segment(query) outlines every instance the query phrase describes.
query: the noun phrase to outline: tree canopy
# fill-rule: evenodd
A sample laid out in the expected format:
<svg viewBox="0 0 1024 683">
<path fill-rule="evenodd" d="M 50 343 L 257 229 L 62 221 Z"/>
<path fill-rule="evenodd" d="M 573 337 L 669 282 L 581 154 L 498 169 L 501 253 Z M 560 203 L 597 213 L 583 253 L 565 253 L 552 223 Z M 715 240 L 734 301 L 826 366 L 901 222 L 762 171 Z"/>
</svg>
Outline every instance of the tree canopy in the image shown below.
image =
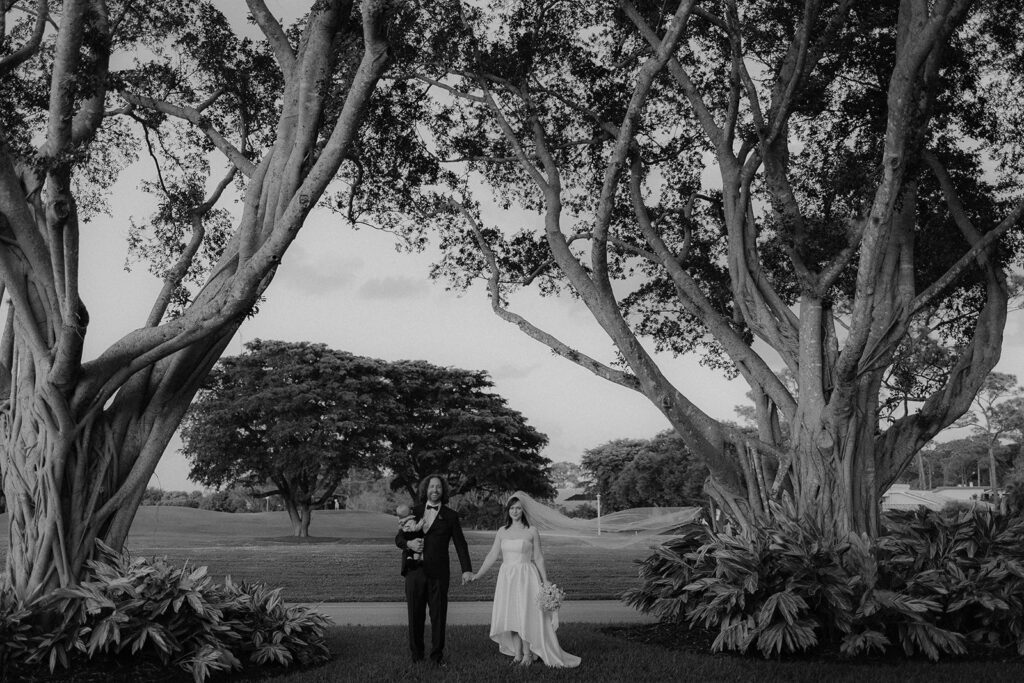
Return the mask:
<svg viewBox="0 0 1024 683">
<path fill-rule="evenodd" d="M 372 464 L 381 452 L 391 423 L 380 418 L 388 413 L 392 384 L 386 377 L 384 362 L 329 349 L 322 344 L 254 340 L 246 344 L 245 354 L 224 358 L 214 367 L 182 423 L 183 452 L 190 463 L 190 479 L 211 487 L 242 485 L 263 495 L 279 495 L 284 500 L 297 536 L 307 536 L 312 512 L 330 498 L 351 468 Z"/>
<path fill-rule="evenodd" d="M 5 324 L 0 341 L 0 475 L 10 511 L 6 582 L 21 600 L 77 582 L 99 539 L 116 549 L 122 545 L 153 471 L 202 380 L 269 286 L 284 255 L 313 209 L 325 199 L 334 205 L 357 190 L 372 194 L 374 206 L 399 205 L 403 190 L 373 164 L 389 169 L 389 154 L 370 151 L 380 140 L 401 140 L 404 131 L 389 136 L 386 119 L 403 106 L 403 88 L 381 83 L 411 26 L 425 24 L 422 6 L 381 1 L 322 0 L 289 6 L 299 20 L 282 25 L 262 0 L 246 0 L 253 26 L 234 25 L 212 1 L 11 0 L 0 3 L 0 254 L 0 287 Z M 90 317 L 80 284 L 95 264 L 82 263 L 80 247 L 98 233 L 82 230 L 86 222 L 104 220 L 109 191 L 124 169 L 144 176 L 142 188 L 152 193 L 158 206 L 150 220 L 115 217 L 129 232 L 129 245 L 163 282 L 149 309 L 133 321 L 128 314 L 114 342 L 87 358 Z M 239 197 L 238 212 L 229 213 L 220 207 L 230 195 Z M 238 3 L 222 3 L 237 15 Z"/>
<path fill-rule="evenodd" d="M 602 511 L 616 511 L 635 507 L 666 506 L 700 506 L 707 501 L 702 489 L 708 470 L 687 448 L 679 435 L 672 431 L 665 431 L 650 439 L 617 439 L 585 451 L 581 462 L 582 468 L 591 478 L 590 491 L 602 495 Z"/>
<path fill-rule="evenodd" d="M 1003 439 L 1015 435 L 1019 442 L 1024 433 L 1024 390 L 1017 383 L 1017 378 L 1010 374 L 993 372 L 986 379 L 981 389 L 975 398 L 973 408 L 957 424 L 964 426 L 970 426 L 976 438 L 983 443 L 987 455 L 988 483 L 994 492 L 1000 485 L 999 469 L 996 454 Z M 983 485 L 979 478 L 978 485 Z"/>
<path fill-rule="evenodd" d="M 210 486 L 242 485 L 263 495 L 281 495 L 293 520 L 296 535 L 307 536 L 312 510 L 330 498 L 353 467 L 388 473 L 392 490 L 404 490 L 414 499 L 419 481 L 429 473 L 444 473 L 455 493 L 495 494 L 519 488 L 543 499 L 555 495 L 548 475 L 550 461 L 539 453 L 548 441 L 496 393 L 486 372 L 436 366 L 421 360 L 388 362 L 333 350 L 322 344 L 254 340 L 246 345 L 246 353 L 218 361 L 182 423 L 183 451 L 191 465 L 190 478 Z"/>
<path fill-rule="evenodd" d="M 434 272 L 461 287 L 486 280 L 494 312 L 571 362 L 649 398 L 709 470 L 708 493 L 741 526 L 769 516 L 772 502 L 789 495 L 799 510 L 840 531 L 877 531 L 880 496 L 928 441 L 965 412 L 999 357 L 1009 299 L 1020 286 L 1006 271 L 1021 261 L 1020 116 L 1023 19 L 1007 2 L 897 0 L 864 4 L 848 0 L 555 3 L 515 0 L 487 4 L 437 3 L 433 28 L 417 37 L 415 58 L 403 54 L 403 69 L 424 93 L 423 146 L 460 175 L 437 178 L 435 203 L 402 225 L 412 239 L 434 235 L 444 252 Z M 748 382 L 755 397 L 759 433 L 754 438 L 706 414 L 693 391 L 670 382 L 650 347 L 698 357 Z M 527 287 L 548 295 L 568 291 L 594 316 L 614 346 L 615 363 L 585 354 L 511 309 L 512 294 Z"/>
<path fill-rule="evenodd" d="M 476 492 L 495 494 L 520 489 L 543 500 L 556 494 L 548 475 L 551 462 L 540 454 L 548 438 L 528 424 L 522 414 L 508 406 L 506 400 L 493 392 L 493 383 L 486 372 L 441 367 L 422 361 L 398 361 L 389 367 L 393 404 L 386 420 L 390 422 L 387 449 L 381 462 L 393 475 L 392 489 L 406 491 L 415 501 L 418 484 L 426 476 L 435 472 L 445 474 L 454 494 Z"/>
</svg>

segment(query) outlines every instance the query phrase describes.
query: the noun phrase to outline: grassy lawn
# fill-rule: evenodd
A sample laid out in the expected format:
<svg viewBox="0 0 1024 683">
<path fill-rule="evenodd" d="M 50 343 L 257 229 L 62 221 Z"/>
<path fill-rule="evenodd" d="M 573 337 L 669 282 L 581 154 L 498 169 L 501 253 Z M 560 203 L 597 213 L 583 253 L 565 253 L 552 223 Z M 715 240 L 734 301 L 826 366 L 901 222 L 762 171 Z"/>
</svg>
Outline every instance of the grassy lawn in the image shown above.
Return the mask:
<svg viewBox="0 0 1024 683">
<path fill-rule="evenodd" d="M 400 553 L 393 543 L 397 518 L 384 514 L 353 511 L 319 511 L 314 514 L 310 531 L 315 535 L 307 540 L 293 538 L 286 512 L 242 514 L 219 513 L 188 508 L 149 506 L 140 508 L 126 545 L 134 555 L 166 557 L 174 563 L 208 567 L 211 574 L 219 578 L 229 574 L 235 580 L 258 580 L 281 588 L 285 600 L 298 602 L 375 601 L 404 601 L 404 584 L 400 575 Z M 635 581 L 637 569 L 634 560 L 649 555 L 647 546 L 610 550 L 594 548 L 569 539 L 545 537 L 545 555 L 549 577 L 567 590 L 569 600 L 615 599 Z M 464 587 L 454 582 L 449 596 L 452 601 L 489 600 L 493 595 L 497 572 L 492 570 L 484 579 Z M 493 543 L 494 531 L 466 531 L 474 568 L 478 568 Z M 455 577 L 461 572 L 452 549 L 452 572 Z M 6 533 L 0 541 L 0 562 L 6 550 Z M 0 514 L 0 529 L 6 526 L 6 517 Z"/>
<path fill-rule="evenodd" d="M 939 683 L 959 681 L 1020 681 L 1021 662 L 958 662 L 935 664 L 921 661 L 897 662 L 771 661 L 727 655 L 712 655 L 629 641 L 597 625 L 568 624 L 559 629 L 560 642 L 566 650 L 583 658 L 580 668 L 565 670 L 548 669 L 537 662 L 526 671 L 508 665 L 509 659 L 499 654 L 483 626 L 448 627 L 449 670 L 442 671 L 428 663 L 412 663 L 407 659 L 405 627 L 380 627 L 332 628 L 329 645 L 338 658 L 321 668 L 263 679 L 283 683 L 307 683 L 337 681 L 468 681 L 484 683 L 494 681 L 580 681 L 595 682 L 654 681 L 748 682 L 783 681 L 822 683 L 847 682 L 854 683 Z"/>
<path fill-rule="evenodd" d="M 322 681 L 519 681 L 523 680 L 610 681 L 767 681 L 935 683 L 1021 680 L 1022 661 L 971 661 L 932 663 L 924 661 L 836 661 L 832 659 L 773 661 L 729 655 L 712 655 L 697 646 L 664 645 L 642 639 L 628 639 L 622 627 L 567 623 L 558 631 L 564 649 L 583 658 L 583 666 L 574 670 L 549 670 L 537 663 L 527 671 L 511 667 L 489 639 L 485 626 L 449 626 L 448 633 L 449 670 L 443 672 L 429 664 L 413 664 L 408 660 L 405 627 L 335 627 L 329 630 L 329 645 L 336 658 L 320 668 L 286 674 L 228 677 L 227 682 L 258 680 L 291 683 Z M 300 542 L 292 538 L 285 513 L 225 514 L 182 508 L 141 508 L 127 545 L 137 555 L 166 556 L 174 562 L 208 566 L 212 573 L 283 586 L 287 601 L 402 601 L 398 551 L 393 544 L 394 516 L 342 511 L 316 512 L 313 523 L 314 538 Z M 648 555 L 644 545 L 613 551 L 594 548 L 568 539 L 546 538 L 545 552 L 551 577 L 568 590 L 570 599 L 612 599 L 635 581 L 634 559 Z M 496 571 L 482 581 L 467 587 L 452 585 L 451 600 L 486 600 L 492 597 Z M 137 671 L 120 676 L 98 671 L 78 671 L 69 678 L 40 678 L 31 680 L 100 681 L 104 683 L 141 680 Z M 492 543 L 493 531 L 467 532 L 473 563 L 478 566 Z M 0 562 L 6 551 L 6 534 L 0 537 Z M 174 674 L 161 680 L 191 680 Z M 0 528 L 6 526 L 6 518 L 0 514 Z"/>
</svg>

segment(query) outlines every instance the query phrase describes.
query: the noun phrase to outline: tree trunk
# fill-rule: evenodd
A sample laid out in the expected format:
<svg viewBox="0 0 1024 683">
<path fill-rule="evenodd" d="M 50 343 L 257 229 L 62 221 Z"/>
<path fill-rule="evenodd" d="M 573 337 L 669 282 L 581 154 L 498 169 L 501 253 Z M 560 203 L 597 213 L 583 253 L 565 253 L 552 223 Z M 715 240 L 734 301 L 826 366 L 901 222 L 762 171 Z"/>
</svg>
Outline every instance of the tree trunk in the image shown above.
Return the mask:
<svg viewBox="0 0 1024 683">
<path fill-rule="evenodd" d="M 0 416 L 5 456 L 3 486 L 9 509 L 9 550 L 4 579 L 19 598 L 30 599 L 56 588 L 75 584 L 87 562 L 94 554 L 97 539 L 116 549 L 122 547 L 154 469 L 205 374 L 235 331 L 232 325 L 220 339 L 210 339 L 163 361 L 133 378 L 105 410 L 75 410 L 62 391 L 36 374 L 29 350 L 16 345 L 15 356 L 20 373 Z M 206 360 L 193 364 L 180 362 L 182 355 L 192 359 L 197 352 Z"/>
<path fill-rule="evenodd" d="M 303 538 L 308 537 L 312 511 L 310 504 L 306 502 L 296 502 L 286 497 L 285 502 L 293 530 L 293 536 Z"/>
<path fill-rule="evenodd" d="M 76 112 L 72 108 L 78 98 L 65 88 L 80 67 L 79 51 L 86 21 L 92 32 L 107 28 L 102 3 L 68 3 L 60 21 L 52 110 L 45 144 L 25 162 L 0 138 L 0 225 L 5 236 L 0 251 L 0 289 L 8 310 L 0 345 L 0 471 L 9 512 L 9 550 L 5 572 L 7 585 L 23 600 L 78 582 L 98 539 L 118 550 L 123 544 L 152 473 L 202 381 L 273 278 L 282 257 L 350 151 L 388 58 L 382 3 L 362 3 L 363 54 L 343 55 L 337 44 L 350 20 L 350 4 L 337 1 L 314 3 L 299 48 L 292 49 L 276 23 L 269 32 L 285 78 L 274 145 L 253 163 L 221 136 L 209 138 L 249 177 L 241 218 L 205 285 L 179 316 L 167 316 L 168 303 L 196 252 L 185 252 L 176 276 L 169 275 L 145 323 L 120 339 L 92 361 L 83 362 L 82 351 L 89 320 L 79 294 L 78 216 L 72 189 L 72 169 L 104 117 L 87 117 L 93 129 L 71 136 L 90 112 L 103 112 L 105 93 L 101 88 Z M 343 107 L 328 115 L 323 85 L 341 57 L 353 59 L 346 92 L 332 94 L 332 109 L 343 95 Z M 180 116 L 181 108 L 124 90 L 132 106 Z M 99 54 L 97 72 L 82 77 L 94 84 L 107 83 L 106 54 Z M 308 535 L 309 507 L 299 515 L 297 534 Z M 91 40 L 92 52 L 114 41 Z M 88 4 L 98 8 L 91 17 L 83 10 Z"/>
<path fill-rule="evenodd" d="M 988 445 L 989 484 L 993 494 L 997 491 L 999 485 L 998 483 L 997 468 L 994 444 L 991 441 Z M 979 475 L 979 486 L 981 482 Z"/>
</svg>

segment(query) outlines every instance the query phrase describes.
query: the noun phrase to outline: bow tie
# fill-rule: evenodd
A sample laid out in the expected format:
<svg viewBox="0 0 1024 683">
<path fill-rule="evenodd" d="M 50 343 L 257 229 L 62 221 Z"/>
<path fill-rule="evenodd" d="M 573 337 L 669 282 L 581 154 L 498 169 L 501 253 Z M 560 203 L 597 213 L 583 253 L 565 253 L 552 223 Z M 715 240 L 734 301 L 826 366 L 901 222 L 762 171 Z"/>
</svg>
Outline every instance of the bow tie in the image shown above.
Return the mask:
<svg viewBox="0 0 1024 683">
<path fill-rule="evenodd" d="M 431 510 L 438 510 L 440 506 L 436 505 L 428 505 L 427 504 L 426 509 Z"/>
</svg>

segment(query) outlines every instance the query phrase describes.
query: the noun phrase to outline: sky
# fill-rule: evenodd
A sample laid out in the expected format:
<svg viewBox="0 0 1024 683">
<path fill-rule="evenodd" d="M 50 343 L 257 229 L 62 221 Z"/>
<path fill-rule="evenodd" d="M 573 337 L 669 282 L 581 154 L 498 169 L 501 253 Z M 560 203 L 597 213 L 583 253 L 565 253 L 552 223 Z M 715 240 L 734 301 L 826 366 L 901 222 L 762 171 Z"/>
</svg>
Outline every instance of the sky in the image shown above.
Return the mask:
<svg viewBox="0 0 1024 683">
<path fill-rule="evenodd" d="M 286 254 L 258 314 L 245 322 L 227 350 L 227 356 L 241 353 L 243 344 L 255 338 L 318 342 L 337 349 L 388 360 L 421 359 L 438 365 L 488 371 L 495 383 L 495 390 L 550 440 L 543 454 L 553 461 L 579 462 L 584 450 L 620 437 L 650 438 L 670 425 L 644 396 L 604 380 L 559 357 L 492 313 L 483 286 L 460 295 L 429 279 L 430 254 L 396 253 L 393 236 L 370 229 L 353 230 L 328 211 L 316 210 Z M 83 296 L 91 316 L 85 357 L 93 357 L 118 337 L 141 324 L 160 285 L 140 263 L 125 273 L 127 216 L 145 217 L 147 209 L 143 203 L 118 202 L 114 217 L 83 227 Z M 512 299 L 512 308 L 585 353 L 610 363 L 614 355 L 610 342 L 579 302 L 526 295 Z M 659 355 L 669 377 L 686 393 L 694 393 L 700 406 L 716 418 L 735 419 L 733 407 L 745 401 L 746 386 L 741 382 L 732 382 L 688 359 Z M 177 451 L 180 442 L 175 439 L 159 464 L 151 484 L 171 491 L 199 488 L 187 479 L 188 464 Z M 121 181 L 116 196 L 127 198 L 136 196 L 132 174 Z"/>
<path fill-rule="evenodd" d="M 286 254 L 258 314 L 244 323 L 226 354 L 240 354 L 243 343 L 254 338 L 319 342 L 333 348 L 387 360 L 422 359 L 438 365 L 488 371 L 495 383 L 495 390 L 550 440 L 543 454 L 553 461 L 579 462 L 584 451 L 617 438 L 649 438 L 670 426 L 658 410 L 640 394 L 603 380 L 559 357 L 492 313 L 482 285 L 460 295 L 445 291 L 444 284 L 427 278 L 432 255 L 396 253 L 393 236 L 369 229 L 352 230 L 336 215 L 317 209 Z M 126 332 L 142 324 L 160 284 L 141 263 L 125 272 L 128 217 L 145 218 L 149 209 L 137 187 L 145 166 L 128 168 L 115 188 L 111 217 L 102 217 L 82 227 L 82 295 L 92 317 L 85 348 L 86 358 L 92 358 Z M 613 357 L 612 345 L 581 303 L 568 298 L 542 299 L 527 292 L 512 298 L 511 308 L 579 350 L 609 363 Z M 727 381 L 720 373 L 701 367 L 694 359 L 655 354 L 665 373 L 683 393 L 714 418 L 736 420 L 734 407 L 745 403 L 747 387 L 741 380 Z M 187 478 L 188 468 L 175 437 L 159 465 L 150 484 L 170 491 L 201 488 Z M 999 371 L 1024 376 L 1024 316 L 1011 313 Z M 271 0 L 268 4 L 275 13 L 283 11 L 288 3 Z M 223 2 L 224 7 L 238 7 L 243 4 Z"/>
</svg>

